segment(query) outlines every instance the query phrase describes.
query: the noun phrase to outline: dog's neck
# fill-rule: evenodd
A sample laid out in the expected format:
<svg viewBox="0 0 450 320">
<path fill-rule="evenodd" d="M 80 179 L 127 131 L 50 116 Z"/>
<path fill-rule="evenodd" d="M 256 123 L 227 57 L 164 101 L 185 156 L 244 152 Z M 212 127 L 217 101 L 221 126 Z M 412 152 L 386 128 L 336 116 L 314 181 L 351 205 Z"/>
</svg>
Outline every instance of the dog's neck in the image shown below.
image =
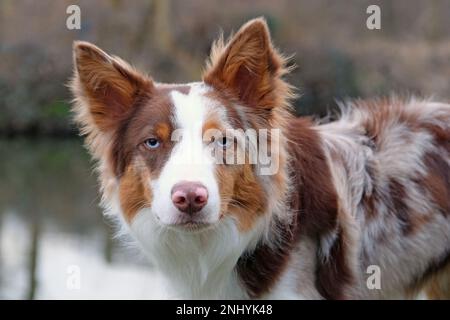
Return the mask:
<svg viewBox="0 0 450 320">
<path fill-rule="evenodd" d="M 164 275 L 173 291 L 172 295 L 177 298 L 199 299 L 224 298 L 231 298 L 240 299 L 249 297 L 236 272 L 236 266 L 240 257 L 248 250 L 254 248 L 260 240 L 263 233 L 263 222 L 255 229 L 245 233 L 240 233 L 231 218 L 226 218 L 216 228 L 195 233 L 184 233 L 177 230 L 157 229 L 150 230 L 146 233 L 154 239 L 138 242 L 147 244 L 143 249 L 155 265 L 158 271 Z M 132 233 L 141 234 L 137 228 L 150 225 L 139 219 L 145 215 L 138 216 L 132 227 Z"/>
</svg>

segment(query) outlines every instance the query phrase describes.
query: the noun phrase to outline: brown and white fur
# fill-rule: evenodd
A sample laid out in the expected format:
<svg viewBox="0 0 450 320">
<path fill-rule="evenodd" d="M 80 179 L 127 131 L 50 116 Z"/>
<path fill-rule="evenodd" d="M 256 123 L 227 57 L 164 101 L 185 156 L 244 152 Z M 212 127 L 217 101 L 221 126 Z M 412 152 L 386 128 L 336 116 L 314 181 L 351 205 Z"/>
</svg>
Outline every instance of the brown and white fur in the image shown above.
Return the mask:
<svg viewBox="0 0 450 320">
<path fill-rule="evenodd" d="M 256 19 L 247 23 L 226 43 L 220 38 L 214 45 L 201 82 L 178 85 L 157 83 L 118 58 L 107 54 L 92 44 L 77 41 L 74 46 L 74 76 L 71 87 L 75 97 L 74 112 L 90 151 L 98 163 L 103 201 L 107 214 L 119 217 L 125 229 L 133 236 L 161 273 L 165 274 L 176 297 L 193 298 L 267 298 L 322 299 L 395 298 L 410 297 L 425 286 L 433 298 L 449 298 L 450 250 L 450 105 L 431 101 L 391 99 L 355 102 L 344 105 L 337 121 L 321 124 L 306 118 L 295 118 L 291 113 L 292 88 L 282 79 L 287 72 L 286 61 L 273 46 L 264 19 Z M 209 129 L 223 130 L 230 129 L 280 129 L 279 150 L 272 155 L 278 158 L 279 171 L 271 175 L 259 175 L 258 164 L 216 164 L 208 158 L 207 146 L 212 144 L 202 136 Z M 208 203 L 196 214 L 180 213 L 171 200 L 171 189 L 182 180 L 202 183 L 208 193 Z M 369 289 L 366 283 L 370 264 L 381 269 L 381 289 Z M 173 135 L 179 128 L 191 133 L 174 139 Z M 192 162 L 188 160 L 193 154 L 206 161 Z M 233 140 L 232 148 L 239 148 L 239 140 Z M 148 138 L 157 146 L 148 148 Z"/>
</svg>

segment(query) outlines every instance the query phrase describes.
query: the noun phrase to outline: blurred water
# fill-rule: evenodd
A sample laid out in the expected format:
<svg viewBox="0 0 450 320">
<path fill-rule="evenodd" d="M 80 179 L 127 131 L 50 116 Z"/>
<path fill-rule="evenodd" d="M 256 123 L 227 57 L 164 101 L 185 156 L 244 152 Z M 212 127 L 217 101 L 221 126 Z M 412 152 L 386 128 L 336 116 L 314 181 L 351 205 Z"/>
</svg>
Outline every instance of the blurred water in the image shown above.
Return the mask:
<svg viewBox="0 0 450 320">
<path fill-rule="evenodd" d="M 92 170 L 92 164 L 80 140 L 44 139 L 14 139 L 0 141 L 0 298 L 13 299 L 30 298 L 34 299 L 51 298 L 61 299 L 70 298 L 160 298 L 166 296 L 162 289 L 163 285 L 149 265 L 136 250 L 128 250 L 123 244 L 112 240 L 112 229 L 109 222 L 104 219 L 98 206 L 97 182 Z"/>
</svg>

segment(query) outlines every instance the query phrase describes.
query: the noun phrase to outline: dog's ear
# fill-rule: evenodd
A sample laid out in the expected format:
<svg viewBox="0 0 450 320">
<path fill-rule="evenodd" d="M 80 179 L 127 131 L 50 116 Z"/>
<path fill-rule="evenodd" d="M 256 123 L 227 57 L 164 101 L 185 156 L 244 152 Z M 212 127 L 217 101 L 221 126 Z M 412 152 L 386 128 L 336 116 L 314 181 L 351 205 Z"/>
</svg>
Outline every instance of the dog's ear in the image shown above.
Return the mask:
<svg viewBox="0 0 450 320">
<path fill-rule="evenodd" d="M 262 17 L 247 22 L 225 45 L 222 38 L 213 44 L 210 58 L 205 72 L 203 76 L 203 81 L 219 90 L 224 90 L 232 93 L 245 104 L 252 107 L 257 106 L 261 108 L 270 109 L 279 104 L 283 104 L 284 95 L 288 94 L 289 88 L 280 78 L 287 70 L 285 66 L 285 59 L 276 51 L 271 42 L 270 35 L 266 22 Z"/>
<path fill-rule="evenodd" d="M 153 86 L 151 79 L 139 73 L 124 61 L 119 58 L 111 56 L 106 53 L 99 48 L 87 42 L 75 42 L 73 47 L 74 61 L 74 75 L 71 87 L 77 101 L 78 110 L 75 110 L 77 114 L 77 120 L 85 127 L 90 127 L 94 126 L 102 132 L 106 132 L 115 128 L 119 122 L 127 116 L 132 108 L 139 93 L 148 93 L 152 90 Z"/>
</svg>

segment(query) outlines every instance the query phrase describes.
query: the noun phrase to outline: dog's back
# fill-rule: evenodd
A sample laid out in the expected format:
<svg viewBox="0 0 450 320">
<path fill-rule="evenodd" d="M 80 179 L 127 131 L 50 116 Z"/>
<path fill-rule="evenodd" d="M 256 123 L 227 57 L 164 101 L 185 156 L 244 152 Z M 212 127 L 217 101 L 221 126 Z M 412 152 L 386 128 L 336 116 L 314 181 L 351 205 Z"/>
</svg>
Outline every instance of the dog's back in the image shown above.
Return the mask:
<svg viewBox="0 0 450 320">
<path fill-rule="evenodd" d="M 347 250 L 342 250 L 349 267 L 356 266 L 363 275 L 374 266 L 380 270 L 381 290 L 368 290 L 366 283 L 362 283 L 364 297 L 399 297 L 405 293 L 419 289 L 439 271 L 444 271 L 450 260 L 450 105 L 414 100 L 405 101 L 393 98 L 384 100 L 357 103 L 343 107 L 342 114 L 339 120 L 316 127 L 321 136 L 338 197 L 338 213 L 343 229 L 347 229 Z M 434 296 L 443 291 L 436 282 L 433 287 Z M 336 232 L 326 235 L 328 239 L 338 236 Z M 324 245 L 330 241 L 323 240 Z"/>
</svg>

